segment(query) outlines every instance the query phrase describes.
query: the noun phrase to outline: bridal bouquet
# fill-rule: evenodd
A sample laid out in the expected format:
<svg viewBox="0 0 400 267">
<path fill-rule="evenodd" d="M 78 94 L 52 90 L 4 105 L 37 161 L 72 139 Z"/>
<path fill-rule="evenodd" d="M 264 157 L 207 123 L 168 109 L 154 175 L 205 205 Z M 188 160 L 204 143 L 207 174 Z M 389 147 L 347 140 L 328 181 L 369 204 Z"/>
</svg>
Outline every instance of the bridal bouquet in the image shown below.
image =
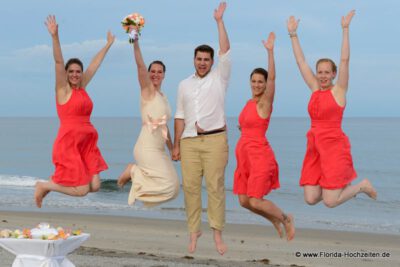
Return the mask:
<svg viewBox="0 0 400 267">
<path fill-rule="evenodd" d="M 129 15 L 128 15 L 123 19 L 121 23 L 124 29 L 129 36 L 129 43 L 133 43 L 136 38 L 140 35 L 141 30 L 144 26 L 145 22 L 144 17 L 137 13 L 133 13 Z"/>
</svg>

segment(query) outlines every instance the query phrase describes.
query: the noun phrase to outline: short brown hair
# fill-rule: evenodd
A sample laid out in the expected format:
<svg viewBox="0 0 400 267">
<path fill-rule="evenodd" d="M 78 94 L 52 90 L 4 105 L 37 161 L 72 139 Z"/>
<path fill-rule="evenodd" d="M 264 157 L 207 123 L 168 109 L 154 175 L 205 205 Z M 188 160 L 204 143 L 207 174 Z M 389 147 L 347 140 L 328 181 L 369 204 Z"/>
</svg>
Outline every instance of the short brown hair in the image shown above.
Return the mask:
<svg viewBox="0 0 400 267">
<path fill-rule="evenodd" d="M 205 52 L 210 54 L 212 60 L 214 57 L 214 49 L 208 45 L 204 45 L 206 44 L 202 45 L 201 45 L 195 48 L 194 55 L 195 59 L 196 58 L 197 52 Z"/>
</svg>

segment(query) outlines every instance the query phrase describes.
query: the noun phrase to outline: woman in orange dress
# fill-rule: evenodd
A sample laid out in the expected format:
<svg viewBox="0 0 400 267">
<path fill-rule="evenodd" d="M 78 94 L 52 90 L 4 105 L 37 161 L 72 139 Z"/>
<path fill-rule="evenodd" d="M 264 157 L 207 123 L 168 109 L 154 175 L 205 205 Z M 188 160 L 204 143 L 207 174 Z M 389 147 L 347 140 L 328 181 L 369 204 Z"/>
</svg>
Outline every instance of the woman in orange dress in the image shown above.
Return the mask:
<svg viewBox="0 0 400 267">
<path fill-rule="evenodd" d="M 330 59 L 323 58 L 317 61 L 315 76 L 307 63 L 301 49 L 297 32 L 299 21 L 292 16 L 288 20 L 287 26 L 297 64 L 305 81 L 312 93 L 308 107 L 308 111 L 311 119 L 311 128 L 307 134 L 307 148 L 299 184 L 304 187 L 304 197 L 307 204 L 314 205 L 322 200 L 327 207 L 335 207 L 354 197 L 359 193 L 364 193 L 376 200 L 377 194 L 368 178 L 355 185 L 350 185 L 357 175 L 354 169 L 350 148 L 350 143 L 348 138 L 341 129 L 343 114 L 346 104 L 346 94 L 348 89 L 350 49 L 349 44 L 349 25 L 355 13 L 354 9 L 346 16 L 342 18 L 343 37 L 337 83 L 333 84 L 337 71 L 335 63 Z"/>
<path fill-rule="evenodd" d="M 107 37 L 107 43 L 96 55 L 85 72 L 83 72 L 83 65 L 79 59 L 75 58 L 70 59 L 64 66 L 64 61 L 58 34 L 58 25 L 54 16 L 48 16 L 45 24 L 52 38 L 53 46 L 53 54 L 55 62 L 56 82 L 56 104 L 58 116 L 60 120 L 60 127 L 53 148 L 53 162 L 55 165 L 55 171 L 48 182 L 36 182 L 35 198 L 36 204 L 40 209 L 43 199 L 51 190 L 73 196 L 84 196 L 90 192 L 95 192 L 99 190 L 100 186 L 100 182 L 99 173 L 107 169 L 108 167 L 101 154 L 97 146 L 98 135 L 96 130 L 90 122 L 90 116 L 93 106 L 92 102 L 86 91 L 87 86 L 101 64 L 106 54 L 116 38 L 109 31 Z"/>
<path fill-rule="evenodd" d="M 240 205 L 245 208 L 265 218 L 271 222 L 277 230 L 281 238 L 283 235 L 281 228 L 281 224 L 283 224 L 286 232 L 288 242 L 294 238 L 295 231 L 293 217 L 291 214 L 287 215 L 277 206 L 271 201 L 263 198 L 273 190 L 279 188 L 279 172 L 274 153 L 268 142 L 265 135 L 269 125 L 270 118 L 272 113 L 275 88 L 275 67 L 273 49 L 275 37 L 274 33 L 270 33 L 268 40 L 263 42 L 268 52 L 268 72 L 262 68 L 257 68 L 251 73 L 250 78 L 252 97 L 247 103 L 243 109 L 239 117 L 241 136 L 236 146 L 236 150 L 237 167 L 235 171 L 233 192 L 238 195 Z"/>
</svg>

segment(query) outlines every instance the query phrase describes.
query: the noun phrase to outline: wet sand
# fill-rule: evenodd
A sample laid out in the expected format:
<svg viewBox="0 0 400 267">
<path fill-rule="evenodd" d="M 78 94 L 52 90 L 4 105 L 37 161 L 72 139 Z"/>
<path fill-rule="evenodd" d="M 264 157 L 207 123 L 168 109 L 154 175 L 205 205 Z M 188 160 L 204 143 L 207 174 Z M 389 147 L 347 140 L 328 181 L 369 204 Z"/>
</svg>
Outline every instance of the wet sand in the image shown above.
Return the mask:
<svg viewBox="0 0 400 267">
<path fill-rule="evenodd" d="M 66 228 L 81 229 L 85 232 L 90 233 L 91 237 L 77 250 L 68 257 L 76 266 L 111 266 L 115 267 L 130 266 L 193 266 L 197 267 L 230 266 L 350 266 L 400 266 L 400 235 L 393 235 L 321 230 L 297 229 L 295 239 L 290 242 L 279 238 L 272 226 L 227 224 L 224 233 L 224 240 L 228 247 L 227 253 L 222 256 L 217 253 L 215 249 L 211 231 L 206 224 L 202 224 L 203 234 L 199 240 L 196 252 L 192 255 L 187 252 L 188 235 L 185 222 L 181 221 L 152 219 L 112 216 L 32 212 L 20 212 L 0 211 L 0 229 L 32 228 L 42 221 L 48 222 L 53 226 L 61 226 Z M 11 266 L 15 256 L 0 248 L 0 266 Z"/>
</svg>

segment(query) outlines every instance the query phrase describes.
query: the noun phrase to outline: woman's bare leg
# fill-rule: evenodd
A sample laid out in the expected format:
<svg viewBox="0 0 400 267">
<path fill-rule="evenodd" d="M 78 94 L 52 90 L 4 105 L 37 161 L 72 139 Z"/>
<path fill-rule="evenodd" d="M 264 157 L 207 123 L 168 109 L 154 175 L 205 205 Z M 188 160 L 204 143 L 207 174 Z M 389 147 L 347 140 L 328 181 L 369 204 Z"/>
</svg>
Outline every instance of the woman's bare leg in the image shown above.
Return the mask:
<svg viewBox="0 0 400 267">
<path fill-rule="evenodd" d="M 268 215 L 277 218 L 284 226 L 286 234 L 287 240 L 287 241 L 291 241 L 294 237 L 295 233 L 294 220 L 292 215 L 290 214 L 286 214 L 277 206 L 271 201 L 265 199 L 251 198 L 250 197 L 249 202 L 251 207 L 265 214 L 263 217 Z"/>
<path fill-rule="evenodd" d="M 131 169 L 137 165 L 131 163 L 129 164 L 128 164 L 124 171 L 121 173 L 117 181 L 117 185 L 121 188 L 123 188 L 125 184 L 129 182 L 131 179 Z"/>
<path fill-rule="evenodd" d="M 79 197 L 87 195 L 90 189 L 90 184 L 86 185 L 71 187 L 63 186 L 55 183 L 51 181 L 46 182 L 42 182 L 38 181 L 40 182 L 36 182 L 34 196 L 37 207 L 41 208 L 43 198 L 50 192 L 53 191 L 66 194 L 72 196 L 77 196 Z"/>
<path fill-rule="evenodd" d="M 101 184 L 100 176 L 97 174 L 93 176 L 92 180 L 89 185 L 90 185 L 90 191 L 88 192 L 98 192 L 100 190 Z"/>
<path fill-rule="evenodd" d="M 269 214 L 265 214 L 264 212 L 252 208 L 249 202 L 249 197 L 246 195 L 238 195 L 239 199 L 239 202 L 241 206 L 249 210 L 254 213 L 259 215 L 263 217 L 271 222 L 278 233 L 279 237 L 282 238 L 283 238 L 283 232 L 281 227 L 281 223 L 279 219 Z"/>
<path fill-rule="evenodd" d="M 377 196 L 377 192 L 376 191 L 368 179 L 364 179 L 359 183 L 355 185 L 349 185 L 341 189 L 331 190 L 323 189 L 323 198 L 324 204 L 328 207 L 332 208 L 337 206 L 345 202 L 360 193 L 364 193 L 371 198 L 376 200 Z"/>
<path fill-rule="evenodd" d="M 318 203 L 322 200 L 322 188 L 318 185 L 305 185 L 304 188 L 304 199 L 306 203 L 310 205 L 314 205 Z"/>
</svg>

